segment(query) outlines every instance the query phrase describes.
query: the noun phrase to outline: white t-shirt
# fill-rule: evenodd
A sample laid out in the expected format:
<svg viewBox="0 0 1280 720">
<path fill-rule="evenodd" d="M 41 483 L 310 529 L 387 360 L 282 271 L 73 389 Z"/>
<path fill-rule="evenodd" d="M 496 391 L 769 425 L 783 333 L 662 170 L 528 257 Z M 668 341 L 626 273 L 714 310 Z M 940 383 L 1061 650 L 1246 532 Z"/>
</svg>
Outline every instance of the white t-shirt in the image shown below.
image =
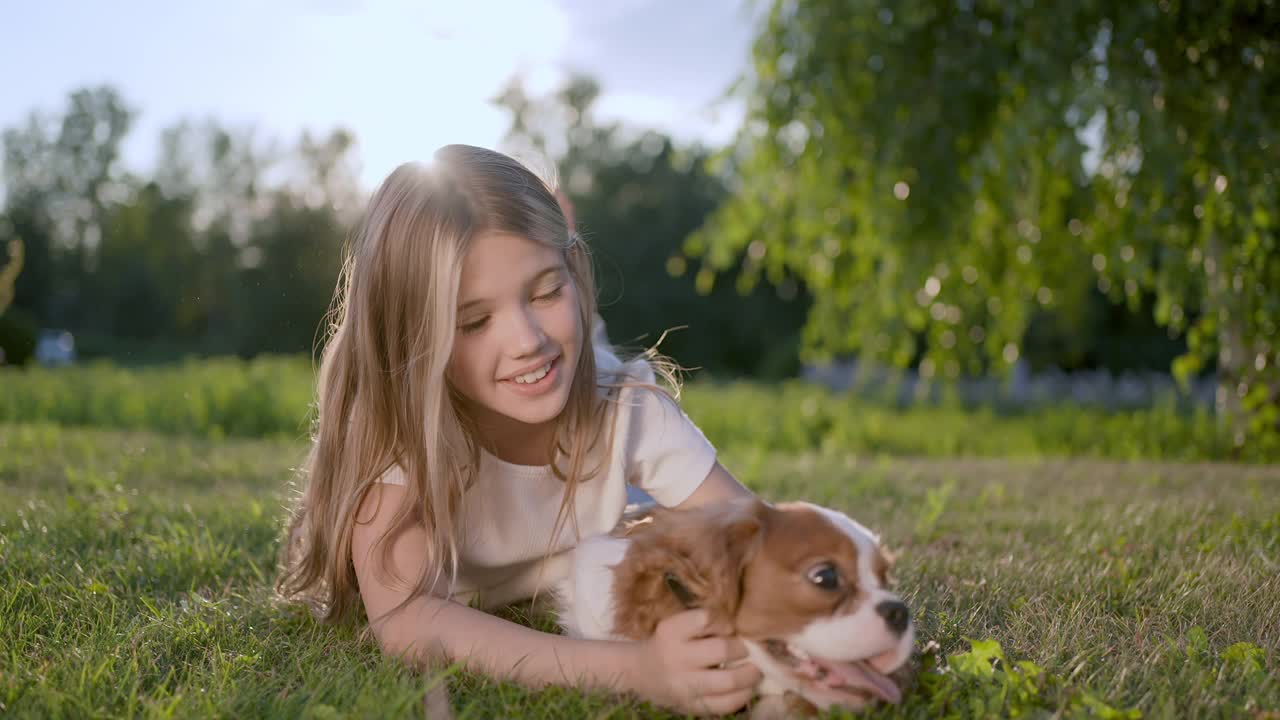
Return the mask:
<svg viewBox="0 0 1280 720">
<path fill-rule="evenodd" d="M 460 543 L 458 576 L 450 597 L 488 609 L 529 597 L 540 587 L 543 592 L 569 571 L 565 552 L 577 544 L 572 517 L 567 517 L 548 557 L 543 561 L 563 496 L 564 483 L 553 474 L 550 466 L 514 465 L 482 450 L 477 482 L 463 498 L 465 536 Z M 622 387 L 607 416 L 614 422 L 612 455 L 598 474 L 578 487 L 574 507 L 580 537 L 609 532 L 617 525 L 627 504 L 627 484 L 643 489 L 663 506 L 674 506 L 688 498 L 707 476 L 716 462 L 716 450 L 687 416 L 670 398 L 648 388 Z M 652 383 L 655 375 L 647 362 L 637 360 L 632 377 L 640 382 Z M 597 365 L 603 369 L 621 365 L 610 350 L 596 348 Z M 406 484 L 401 467 L 393 466 L 378 481 L 391 484 Z M 591 456 L 584 467 L 596 467 L 596 456 Z"/>
</svg>

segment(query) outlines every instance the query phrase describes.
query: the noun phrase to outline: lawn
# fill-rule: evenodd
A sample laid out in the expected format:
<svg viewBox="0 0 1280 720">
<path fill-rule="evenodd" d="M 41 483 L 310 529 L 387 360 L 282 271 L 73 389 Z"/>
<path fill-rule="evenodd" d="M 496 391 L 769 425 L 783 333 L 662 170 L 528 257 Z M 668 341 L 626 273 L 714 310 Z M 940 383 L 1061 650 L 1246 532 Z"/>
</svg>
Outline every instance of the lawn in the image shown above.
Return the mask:
<svg viewBox="0 0 1280 720">
<path fill-rule="evenodd" d="M 1265 436 L 1239 446 L 1207 409 L 1184 408 L 1185 399 L 1162 397 L 1151 408 L 1119 412 L 1067 405 L 1016 412 L 987 407 L 963 408 L 956 403 L 898 408 L 891 384 L 852 394 L 831 392 L 818 384 L 790 381 L 771 385 L 751 382 L 719 383 L 700 381 L 685 385 L 681 404 L 718 448 L 741 447 L 792 454 L 814 450 L 875 456 L 1100 457 L 1129 460 L 1155 458 L 1184 461 L 1219 460 L 1280 463 L 1280 437 Z M 219 439 L 226 437 L 260 437 L 302 438 L 307 430 L 315 383 L 314 370 L 306 357 L 263 357 L 246 362 L 233 358 L 202 359 L 135 370 L 101 362 L 61 369 L 0 370 L 0 423 L 44 421 L 65 425 L 146 430 Z"/>
<path fill-rule="evenodd" d="M 807 499 L 841 508 L 884 534 L 899 555 L 895 576 L 918 621 L 921 644 L 936 643 L 904 704 L 870 717 L 985 717 L 990 715 L 1132 717 L 1280 717 L 1280 466 L 1042 458 L 880 458 L 838 450 L 787 452 L 729 443 L 721 458 L 745 483 L 767 499 Z M 299 610 L 275 606 L 270 597 L 277 533 L 292 468 L 301 461 L 305 446 L 286 436 L 224 438 L 19 421 L 0 424 L 0 715 L 8 717 L 419 717 L 426 679 L 358 644 L 353 627 L 320 627 Z M 616 697 L 559 689 L 533 693 L 463 673 L 446 678 L 458 717 L 663 717 L 652 708 Z M 548 620 L 515 609 L 508 616 L 546 628 Z"/>
</svg>

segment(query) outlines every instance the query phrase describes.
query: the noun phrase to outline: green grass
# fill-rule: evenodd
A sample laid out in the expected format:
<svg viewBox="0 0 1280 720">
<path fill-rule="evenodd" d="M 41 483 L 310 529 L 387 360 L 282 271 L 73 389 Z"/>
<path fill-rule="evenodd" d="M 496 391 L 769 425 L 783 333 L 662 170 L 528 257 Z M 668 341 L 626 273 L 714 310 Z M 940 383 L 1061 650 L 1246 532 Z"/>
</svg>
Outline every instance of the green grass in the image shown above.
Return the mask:
<svg viewBox="0 0 1280 720">
<path fill-rule="evenodd" d="M 770 500 L 804 498 L 841 508 L 880 531 L 899 552 L 897 579 L 918 620 L 921 642 L 939 645 L 903 706 L 872 712 L 871 717 L 1114 716 L 1133 709 L 1148 717 L 1267 717 L 1280 703 L 1280 467 L 1034 459 L 863 459 L 844 453 L 784 453 L 757 449 L 725 451 L 723 460 L 745 483 Z M 306 450 L 298 440 L 208 438 L 27 423 L 0 424 L 0 715 L 8 717 L 419 717 L 426 678 L 385 659 L 348 627 L 321 627 L 297 609 L 277 607 L 269 599 L 276 537 L 290 473 Z M 449 679 L 452 706 L 461 717 L 662 717 L 647 705 L 560 688 L 536 693 L 462 673 Z M 546 628 L 549 619 L 513 609 L 508 617 Z"/>
<path fill-rule="evenodd" d="M 302 438 L 306 433 L 314 387 L 314 377 L 309 360 L 304 357 L 265 357 L 251 361 L 228 358 L 205 359 L 143 368 L 123 368 L 104 361 L 58 369 L 0 367 L 0 422 L 50 421 L 65 425 L 91 426 L 121 429 L 147 429 L 179 434 L 198 434 L 209 438 L 281 436 Z"/>
<path fill-rule="evenodd" d="M 1181 413 L 1170 403 L 1144 410 L 1110 413 L 1095 409 L 1064 407 L 1007 415 L 991 409 L 967 410 L 957 407 L 928 407 L 903 410 L 888 404 L 831 392 L 819 386 L 795 381 L 773 386 L 750 383 L 722 385 L 694 382 L 687 384 L 682 401 L 688 413 L 720 449 L 750 448 L 789 453 L 816 451 L 870 455 L 950 457 L 1100 457 L 1126 459 L 1280 461 L 1280 449 L 1268 436 L 1237 448 L 1211 413 Z M 315 376 L 306 357 L 265 357 L 246 362 L 234 359 L 193 360 L 169 366 L 125 370 L 103 362 L 59 370 L 0 368 L 0 422 L 55 422 L 62 425 L 147 430 L 210 437 L 271 437 L 298 439 L 307 435 Z"/>
</svg>

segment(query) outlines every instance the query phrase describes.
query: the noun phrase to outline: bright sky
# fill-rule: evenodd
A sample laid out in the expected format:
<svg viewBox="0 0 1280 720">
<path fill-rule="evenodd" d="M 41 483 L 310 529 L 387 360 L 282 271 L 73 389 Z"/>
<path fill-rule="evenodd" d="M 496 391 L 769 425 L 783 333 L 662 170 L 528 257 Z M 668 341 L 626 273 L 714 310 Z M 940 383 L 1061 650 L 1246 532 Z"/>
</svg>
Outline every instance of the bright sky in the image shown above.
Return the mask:
<svg viewBox="0 0 1280 720">
<path fill-rule="evenodd" d="M 0 14 L 6 37 L 0 45 L 0 127 L 16 126 L 34 109 L 58 114 L 72 88 L 103 83 L 115 85 L 140 114 L 126 144 L 126 164 L 144 173 L 154 160 L 160 130 L 182 118 L 213 117 L 225 124 L 256 127 L 261 137 L 292 142 L 305 127 L 321 133 L 339 125 L 352 129 L 358 138 L 362 185 L 370 189 L 400 162 L 427 157 L 434 148 L 453 141 L 495 147 L 507 127 L 507 115 L 488 102 L 514 73 L 523 73 L 532 92 L 549 90 L 572 68 L 595 75 L 604 88 L 597 115 L 664 130 L 679 138 L 719 144 L 730 138 L 741 118 L 740 103 L 715 104 L 749 59 L 751 25 L 745 0 L 507 0 L 204 0 L 187 2 L 136 0 L 114 3 L 44 0 L 9 4 Z"/>
</svg>

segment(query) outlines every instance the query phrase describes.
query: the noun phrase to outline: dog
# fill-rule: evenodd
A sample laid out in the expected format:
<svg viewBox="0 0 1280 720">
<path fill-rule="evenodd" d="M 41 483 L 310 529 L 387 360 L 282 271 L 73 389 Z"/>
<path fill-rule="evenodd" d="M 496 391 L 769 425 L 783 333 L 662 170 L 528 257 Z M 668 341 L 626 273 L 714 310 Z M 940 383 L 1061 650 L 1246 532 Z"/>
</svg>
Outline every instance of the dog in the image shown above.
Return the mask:
<svg viewBox="0 0 1280 720">
<path fill-rule="evenodd" d="M 652 636 L 659 621 L 690 607 L 708 609 L 714 633 L 739 635 L 763 677 L 751 713 L 752 718 L 810 715 L 833 706 L 857 710 L 878 702 L 899 703 L 914 644 L 915 629 L 907 605 L 889 588 L 890 559 L 875 534 L 843 513 L 806 502 L 770 504 L 751 498 L 685 510 L 655 508 L 625 519 L 613 533 L 587 538 L 572 551 L 569 574 L 553 588 L 553 601 L 560 626 L 567 635 L 589 639 L 640 640 Z"/>
</svg>

